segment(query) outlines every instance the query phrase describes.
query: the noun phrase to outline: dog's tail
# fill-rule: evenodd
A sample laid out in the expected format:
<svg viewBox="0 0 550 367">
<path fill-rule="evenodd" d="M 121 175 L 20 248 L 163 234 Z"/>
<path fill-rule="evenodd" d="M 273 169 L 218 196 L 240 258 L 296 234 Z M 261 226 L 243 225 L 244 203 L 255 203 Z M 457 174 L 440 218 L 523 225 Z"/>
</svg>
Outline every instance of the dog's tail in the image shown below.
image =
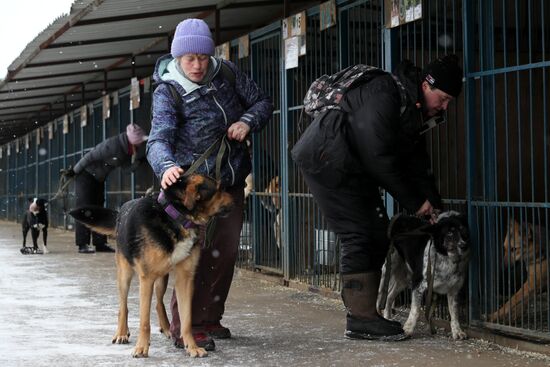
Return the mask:
<svg viewBox="0 0 550 367">
<path fill-rule="evenodd" d="M 118 212 L 113 210 L 98 206 L 85 206 L 72 210 L 69 214 L 76 220 L 82 223 L 95 232 L 116 238 L 116 223 Z"/>
</svg>

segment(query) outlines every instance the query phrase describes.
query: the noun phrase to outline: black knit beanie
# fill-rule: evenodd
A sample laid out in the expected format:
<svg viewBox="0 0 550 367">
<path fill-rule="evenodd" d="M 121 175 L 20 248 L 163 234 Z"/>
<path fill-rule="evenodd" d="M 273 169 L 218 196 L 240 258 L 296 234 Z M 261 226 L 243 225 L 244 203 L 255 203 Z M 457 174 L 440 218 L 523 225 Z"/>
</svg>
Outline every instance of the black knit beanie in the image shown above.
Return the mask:
<svg viewBox="0 0 550 367">
<path fill-rule="evenodd" d="M 423 70 L 424 80 L 428 82 L 433 87 L 439 89 L 448 94 L 456 98 L 460 94 L 462 87 L 463 71 L 458 62 L 459 60 L 457 56 L 453 54 L 450 54 L 437 59 L 428 64 Z"/>
</svg>

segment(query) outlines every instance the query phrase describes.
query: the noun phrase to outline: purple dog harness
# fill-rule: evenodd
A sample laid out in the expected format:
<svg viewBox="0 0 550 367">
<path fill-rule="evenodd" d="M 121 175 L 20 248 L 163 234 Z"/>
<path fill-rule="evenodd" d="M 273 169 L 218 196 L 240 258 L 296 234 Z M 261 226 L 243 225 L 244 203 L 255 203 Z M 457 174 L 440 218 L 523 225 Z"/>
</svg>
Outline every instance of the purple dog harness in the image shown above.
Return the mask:
<svg viewBox="0 0 550 367">
<path fill-rule="evenodd" d="M 197 225 L 188 219 L 182 214 L 167 200 L 163 191 L 161 190 L 157 200 L 158 203 L 161 204 L 165 212 L 175 221 L 183 226 L 184 228 L 189 229 L 197 227 Z"/>
</svg>

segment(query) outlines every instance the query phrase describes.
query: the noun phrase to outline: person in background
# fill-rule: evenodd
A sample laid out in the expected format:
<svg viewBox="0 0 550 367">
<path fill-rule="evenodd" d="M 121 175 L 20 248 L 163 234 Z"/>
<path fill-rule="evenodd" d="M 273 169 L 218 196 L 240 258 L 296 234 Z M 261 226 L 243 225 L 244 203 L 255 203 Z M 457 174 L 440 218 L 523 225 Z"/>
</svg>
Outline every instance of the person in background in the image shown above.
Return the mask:
<svg viewBox="0 0 550 367">
<path fill-rule="evenodd" d="M 345 93 L 340 102 L 345 120 L 344 144 L 349 153 L 342 167 L 327 169 L 324 162 L 313 162 L 314 167 L 300 167 L 306 182 L 315 200 L 326 218 L 329 228 L 337 234 L 341 242 L 341 256 L 342 298 L 347 311 L 346 337 L 356 339 L 400 340 L 406 337 L 399 322 L 387 320 L 378 314 L 376 306 L 382 267 L 389 247 L 387 232 L 389 220 L 380 195 L 379 186 L 390 193 L 402 207 L 419 216 L 430 216 L 443 205 L 430 168 L 430 160 L 426 150 L 425 136 L 420 134 L 426 121 L 445 112 L 450 102 L 459 96 L 462 86 L 463 73 L 455 55 L 447 55 L 428 64 L 423 71 L 408 61 L 401 63 L 394 74 L 383 73 L 353 88 Z M 308 141 L 308 145 L 301 147 L 306 156 L 323 142 Z M 328 119 L 341 116 L 342 111 L 330 110 L 323 118 Z"/>
<path fill-rule="evenodd" d="M 241 72 L 233 63 L 214 57 L 215 45 L 207 23 L 200 19 L 186 19 L 177 26 L 171 46 L 171 53 L 158 59 L 153 78 L 158 85 L 153 94 L 153 110 L 151 134 L 147 146 L 147 157 L 163 188 L 170 186 L 214 143 L 227 144 L 227 149 L 221 160 L 219 180 L 222 188 L 232 195 L 235 206 L 226 218 L 218 218 L 211 241 L 203 248 L 196 273 L 192 310 L 193 335 L 198 345 L 208 350 L 215 350 L 214 338 L 227 338 L 231 336 L 230 330 L 220 323 L 233 276 L 243 218 L 243 202 L 245 179 L 251 170 L 251 161 L 245 139 L 251 134 L 259 132 L 267 123 L 272 115 L 273 107 L 271 100 L 248 76 Z M 172 315 L 171 332 L 176 346 L 183 347 L 180 335 L 180 323 L 175 292 L 171 304 Z M 199 166 L 196 173 L 215 177 L 217 154 L 213 153 Z"/>
<path fill-rule="evenodd" d="M 75 186 L 76 207 L 87 205 L 104 206 L 105 187 L 104 183 L 110 173 L 117 167 L 131 167 L 134 171 L 139 164 L 145 160 L 144 149 L 137 149 L 148 138 L 143 129 L 138 124 L 128 124 L 125 132 L 109 138 L 97 145 L 77 162 L 74 167 L 63 171 L 68 178 L 74 177 Z M 75 242 L 79 253 L 88 254 L 98 252 L 115 252 L 114 248 L 108 245 L 106 236 L 93 232 L 79 222 L 75 222 Z"/>
</svg>

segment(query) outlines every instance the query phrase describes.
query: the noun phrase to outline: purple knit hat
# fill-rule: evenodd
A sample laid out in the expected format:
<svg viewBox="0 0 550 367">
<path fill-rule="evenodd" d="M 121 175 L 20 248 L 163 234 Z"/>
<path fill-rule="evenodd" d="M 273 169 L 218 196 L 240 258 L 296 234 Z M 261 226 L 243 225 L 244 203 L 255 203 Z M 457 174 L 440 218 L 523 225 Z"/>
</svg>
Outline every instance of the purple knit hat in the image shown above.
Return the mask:
<svg viewBox="0 0 550 367">
<path fill-rule="evenodd" d="M 190 18 L 180 22 L 177 26 L 171 46 L 171 55 L 175 58 L 188 54 L 199 54 L 214 55 L 215 50 L 215 46 L 208 24 L 201 19 Z"/>
<path fill-rule="evenodd" d="M 126 134 L 130 143 L 134 145 L 138 145 L 147 140 L 148 138 L 144 131 L 139 125 L 130 123 L 132 124 L 127 125 L 126 130 Z"/>
</svg>

